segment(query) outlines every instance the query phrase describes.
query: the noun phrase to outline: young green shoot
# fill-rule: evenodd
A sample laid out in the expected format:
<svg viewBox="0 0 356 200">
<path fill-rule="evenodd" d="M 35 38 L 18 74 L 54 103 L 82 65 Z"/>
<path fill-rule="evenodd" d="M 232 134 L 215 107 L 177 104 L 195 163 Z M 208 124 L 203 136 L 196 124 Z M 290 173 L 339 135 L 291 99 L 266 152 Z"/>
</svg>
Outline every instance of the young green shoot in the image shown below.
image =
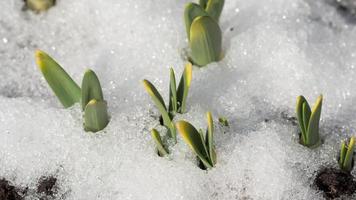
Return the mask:
<svg viewBox="0 0 356 200">
<path fill-rule="evenodd" d="M 65 108 L 71 107 L 74 104 L 80 101 L 81 95 L 81 91 L 80 87 L 76 84 L 63 68 L 52 58 L 47 54 L 41 50 L 37 50 L 35 54 L 37 64 L 44 77 L 51 88 L 59 100 Z"/>
<path fill-rule="evenodd" d="M 299 96 L 297 99 L 297 104 L 296 108 L 297 118 L 299 126 L 301 132 L 300 143 L 305 146 L 310 148 L 314 148 L 319 146 L 321 144 L 321 140 L 319 134 L 319 125 L 321 113 L 323 96 L 321 94 L 316 101 L 314 105 L 312 110 L 311 110 L 309 105 L 305 98 L 303 96 Z"/>
<path fill-rule="evenodd" d="M 27 7 L 33 11 L 37 13 L 42 12 L 47 10 L 56 4 L 56 0 L 25 0 L 26 6 Z"/>
<path fill-rule="evenodd" d="M 156 129 L 152 129 L 151 131 L 151 135 L 156 145 L 157 151 L 159 156 L 163 157 L 169 154 L 169 152 L 166 148 L 162 141 L 161 137 L 159 133 Z"/>
<path fill-rule="evenodd" d="M 229 123 L 226 117 L 222 117 L 222 116 L 218 118 L 219 123 L 223 126 L 228 127 L 229 127 Z"/>
<path fill-rule="evenodd" d="M 224 4 L 224 0 L 210 0 L 208 1 L 201 1 L 200 5 L 193 3 L 188 3 L 185 8 L 184 17 L 186 29 L 190 50 L 190 60 L 196 65 L 200 66 L 204 66 L 212 62 L 220 61 L 222 57 L 222 34 L 218 22 Z"/>
<path fill-rule="evenodd" d="M 215 166 L 216 162 L 216 155 L 213 138 L 214 128 L 212 116 L 210 112 L 207 113 L 207 118 L 208 126 L 205 137 L 202 131 L 199 131 L 192 125 L 190 123 L 183 120 L 179 121 L 176 123 L 176 127 L 183 139 L 197 156 L 207 170 Z"/>
<path fill-rule="evenodd" d="M 338 162 L 341 169 L 342 170 L 347 172 L 351 172 L 354 165 L 354 155 L 355 141 L 355 137 L 351 137 L 348 143 L 344 141 L 342 141 L 341 146 L 339 161 L 340 162 Z"/>
<path fill-rule="evenodd" d="M 169 135 L 176 143 L 176 130 L 174 125 L 172 121 L 175 114 L 178 113 L 184 113 L 186 110 L 186 102 L 191 82 L 192 76 L 192 67 L 191 63 L 186 64 L 186 65 L 179 82 L 178 89 L 176 83 L 175 73 L 173 69 L 170 69 L 170 74 L 169 97 L 169 104 L 167 109 L 166 105 L 162 97 L 158 91 L 155 87 L 151 82 L 147 80 L 143 80 L 143 84 L 147 92 L 150 96 L 153 101 L 161 114 L 163 121 L 163 125 L 167 127 L 169 131 Z"/>
<path fill-rule="evenodd" d="M 107 104 L 103 97 L 101 86 L 98 78 L 94 71 L 90 70 L 87 70 L 84 75 L 82 82 L 82 108 L 84 111 L 84 130 L 87 131 L 96 132 L 102 130 L 106 127 L 109 122 L 109 117 L 107 111 Z"/>
</svg>

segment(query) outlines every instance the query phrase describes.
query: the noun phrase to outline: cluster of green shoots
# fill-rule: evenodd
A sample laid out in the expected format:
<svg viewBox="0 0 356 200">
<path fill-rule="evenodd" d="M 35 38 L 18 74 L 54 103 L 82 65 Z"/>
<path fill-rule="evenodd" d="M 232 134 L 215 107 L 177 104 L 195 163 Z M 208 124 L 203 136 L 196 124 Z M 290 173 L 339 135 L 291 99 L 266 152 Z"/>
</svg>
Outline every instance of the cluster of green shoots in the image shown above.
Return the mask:
<svg viewBox="0 0 356 200">
<path fill-rule="evenodd" d="M 216 163 L 216 155 L 213 137 L 214 130 L 214 126 L 212 116 L 209 111 L 207 114 L 207 122 L 208 126 L 204 136 L 203 130 L 200 129 L 199 131 L 190 123 L 183 120 L 177 122 L 176 127 L 178 131 L 181 135 L 183 139 L 197 156 L 203 165 L 205 169 L 209 169 L 213 167 Z"/>
<path fill-rule="evenodd" d="M 56 0 L 24 0 L 25 2 L 26 7 L 30 9 L 36 13 L 39 13 L 47 10 L 56 4 Z"/>
<path fill-rule="evenodd" d="M 192 63 L 198 66 L 204 66 L 212 62 L 215 62 L 221 60 L 223 56 L 222 53 L 222 35 L 221 30 L 219 26 L 219 20 L 224 4 L 224 0 L 200 0 L 199 4 L 193 3 L 188 3 L 185 8 L 184 17 L 187 35 L 189 46 L 191 51 L 189 56 Z"/>
<path fill-rule="evenodd" d="M 309 104 L 303 96 L 299 96 L 297 99 L 297 103 L 296 110 L 299 127 L 301 132 L 300 139 L 300 143 L 305 146 L 312 148 L 318 147 L 321 143 L 320 137 L 319 134 L 319 123 L 321 115 L 322 103 L 323 96 L 321 95 L 320 95 L 317 100 L 311 111 Z"/>
<path fill-rule="evenodd" d="M 103 97 L 102 89 L 99 80 L 94 71 L 90 70 L 86 71 L 82 80 L 81 89 L 68 74 L 56 61 L 43 51 L 37 50 L 35 55 L 37 64 L 50 87 L 61 103 L 66 108 L 70 107 L 77 103 L 81 102 L 84 118 L 84 131 L 96 132 L 105 128 L 109 122 L 109 118 L 107 110 L 107 104 Z"/>
<path fill-rule="evenodd" d="M 213 138 L 214 127 L 211 113 L 208 111 L 207 116 L 208 126 L 205 137 L 202 130 L 198 131 L 195 127 L 188 122 L 182 120 L 175 123 L 172 121 L 177 112 L 183 114 L 186 110 L 186 103 L 192 77 L 192 63 L 187 63 L 182 74 L 177 89 L 175 74 L 174 70 L 171 67 L 170 72 L 169 99 L 169 105 L 167 107 L 161 95 L 152 83 L 147 80 L 143 80 L 144 87 L 158 109 L 163 120 L 163 124 L 167 129 L 168 137 L 176 143 L 177 139 L 176 132 L 179 132 L 183 139 L 197 156 L 205 169 L 211 169 L 216 163 L 216 156 Z M 169 154 L 169 151 L 167 145 L 161 137 L 160 133 L 155 129 L 151 129 L 151 135 L 156 145 L 156 148 L 159 156 L 165 156 Z M 221 117 L 221 121 L 224 125 L 228 125 L 227 119 Z"/>
<path fill-rule="evenodd" d="M 312 109 L 310 107 L 306 100 L 303 96 L 299 96 L 297 99 L 296 113 L 300 131 L 301 131 L 299 140 L 300 144 L 301 144 L 309 148 L 315 148 L 321 145 L 321 139 L 319 133 L 319 125 L 321 114 L 322 105 L 323 97 L 321 94 L 317 99 Z M 346 172 L 350 172 L 353 168 L 354 164 L 354 154 L 355 138 L 351 137 L 348 141 L 342 141 L 341 145 L 340 154 L 338 158 L 338 162 L 340 169 Z"/>
<path fill-rule="evenodd" d="M 183 72 L 181 76 L 180 81 L 177 88 L 175 73 L 171 67 L 170 72 L 169 97 L 169 103 L 168 108 L 166 105 L 162 97 L 156 88 L 151 82 L 147 80 L 143 80 L 143 84 L 145 89 L 152 99 L 159 111 L 163 120 L 163 124 L 168 130 L 168 136 L 176 143 L 177 139 L 176 138 L 176 129 L 173 122 L 173 119 L 176 113 L 184 113 L 186 110 L 186 103 L 192 77 L 192 67 L 191 63 L 187 63 Z M 161 141 L 159 134 L 154 134 L 158 131 L 152 129 L 153 138 L 157 138 L 157 141 Z M 160 155 L 165 155 L 165 152 L 160 152 L 159 150 Z"/>
<path fill-rule="evenodd" d="M 338 161 L 340 169 L 346 172 L 351 172 L 354 166 L 354 158 L 355 138 L 353 137 L 351 137 L 348 142 L 346 141 L 342 141 L 341 145 L 340 154 Z"/>
</svg>

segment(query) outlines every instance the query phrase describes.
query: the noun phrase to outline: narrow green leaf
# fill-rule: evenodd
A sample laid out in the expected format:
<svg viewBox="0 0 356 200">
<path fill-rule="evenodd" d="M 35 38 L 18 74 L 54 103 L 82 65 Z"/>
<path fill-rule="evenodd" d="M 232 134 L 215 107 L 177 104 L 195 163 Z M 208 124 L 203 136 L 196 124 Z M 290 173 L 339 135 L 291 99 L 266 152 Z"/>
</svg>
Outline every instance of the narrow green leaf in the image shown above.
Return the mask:
<svg viewBox="0 0 356 200">
<path fill-rule="evenodd" d="M 107 111 L 107 105 L 105 101 L 98 101 L 94 99 L 90 100 L 92 101 L 89 101 L 85 108 L 84 113 L 84 130 L 87 131 L 96 132 L 102 130 L 106 127 L 109 122 L 109 117 Z"/>
<path fill-rule="evenodd" d="M 170 84 L 169 101 L 169 112 L 173 114 L 171 114 L 172 116 L 175 112 L 176 113 L 178 108 L 177 107 L 177 92 L 176 85 L 175 74 L 173 68 L 170 68 Z"/>
<path fill-rule="evenodd" d="M 347 148 L 347 152 L 345 157 L 343 165 L 343 169 L 346 171 L 351 171 L 353 166 L 353 157 L 354 153 L 355 139 L 354 137 L 351 137 L 350 141 Z"/>
<path fill-rule="evenodd" d="M 303 116 L 303 120 L 305 131 L 306 132 L 307 132 L 309 124 L 307 123 L 309 123 L 311 114 L 311 110 L 309 105 L 307 101 L 305 101 L 304 103 L 303 101 L 302 112 Z"/>
<path fill-rule="evenodd" d="M 211 112 L 208 112 L 207 115 L 207 124 L 208 122 L 207 134 L 206 141 L 207 139 L 207 144 L 209 155 L 210 160 L 213 165 L 217 162 L 216 161 L 215 158 L 213 154 L 214 154 L 214 139 L 213 141 L 214 126 Z"/>
<path fill-rule="evenodd" d="M 191 58 L 194 63 L 199 66 L 203 66 L 213 62 L 219 61 L 221 59 L 222 45 L 222 35 L 219 26 L 215 21 L 215 20 L 208 16 L 202 16 L 195 18 L 191 26 L 190 31 L 190 41 L 189 43 L 191 51 Z"/>
<path fill-rule="evenodd" d="M 346 145 L 344 141 L 342 141 L 341 146 L 340 152 L 339 165 L 342 169 L 343 167 L 343 165 L 345 160 L 346 152 L 347 150 Z"/>
<path fill-rule="evenodd" d="M 192 150 L 199 158 L 207 168 L 212 168 L 212 164 L 208 161 L 208 157 L 205 144 L 201 137 L 201 134 L 189 123 L 185 121 L 179 121 L 176 123 L 176 127 L 178 131 L 181 135 L 183 139 L 188 145 Z"/>
<path fill-rule="evenodd" d="M 322 101 L 323 97 L 324 96 L 320 95 L 317 100 L 313 107 L 311 116 L 310 117 L 309 123 L 307 131 L 307 138 L 306 142 L 308 147 L 316 147 L 320 145 L 321 141 L 320 142 L 319 129 L 319 125 L 321 113 L 322 105 Z"/>
<path fill-rule="evenodd" d="M 164 101 L 162 97 L 152 83 L 147 80 L 143 80 L 143 84 L 147 92 L 151 97 L 156 106 L 160 112 L 162 116 L 163 120 L 163 124 L 169 129 L 170 136 L 174 139 L 174 142 L 176 142 L 176 133 L 175 128 L 172 122 L 172 119 L 167 111 Z"/>
<path fill-rule="evenodd" d="M 82 98 L 81 102 L 83 111 L 85 108 L 85 107 L 90 100 L 94 99 L 98 101 L 102 101 L 104 100 L 103 97 L 102 89 L 98 78 L 94 71 L 93 71 L 89 69 L 85 73 L 82 82 Z"/>
<path fill-rule="evenodd" d="M 210 16 L 218 22 L 222 11 L 223 9 L 224 4 L 224 0 L 209 0 L 207 4 L 205 9 Z"/>
<path fill-rule="evenodd" d="M 196 17 L 203 16 L 208 16 L 208 13 L 199 5 L 195 3 L 188 3 L 185 8 L 184 15 L 185 24 L 186 28 L 187 36 L 188 40 L 190 40 L 190 31 L 192 23 Z"/>
<path fill-rule="evenodd" d="M 186 112 L 186 102 L 188 95 L 189 89 L 191 84 L 192 76 L 192 65 L 191 63 L 187 63 L 184 70 L 180 80 L 177 92 L 178 111 L 179 113 L 183 113 Z"/>
<path fill-rule="evenodd" d="M 25 0 L 26 4 L 27 7 L 36 12 L 46 11 L 47 10 L 51 7 L 54 6 L 55 2 L 55 0 Z"/>
<path fill-rule="evenodd" d="M 204 9 L 206 9 L 206 7 L 208 3 L 209 0 L 199 0 L 199 5 Z"/>
<path fill-rule="evenodd" d="M 156 129 L 152 129 L 151 131 L 151 135 L 156 145 L 156 147 L 158 151 L 160 156 L 165 156 L 169 154 L 168 150 L 165 149 L 167 148 L 165 148 L 161 139 L 161 137 L 159 133 Z"/>
<path fill-rule="evenodd" d="M 297 103 L 296 108 L 297 118 L 302 137 L 301 138 L 303 144 L 305 144 L 306 140 L 306 131 L 303 114 L 303 105 L 308 102 L 306 100 L 304 97 L 305 96 L 298 96 L 297 99 Z"/>
<path fill-rule="evenodd" d="M 67 108 L 80 101 L 81 95 L 81 90 L 80 88 L 65 71 L 58 63 L 47 54 L 41 50 L 37 50 L 35 54 L 37 64 L 47 82 L 64 107 Z"/>
</svg>

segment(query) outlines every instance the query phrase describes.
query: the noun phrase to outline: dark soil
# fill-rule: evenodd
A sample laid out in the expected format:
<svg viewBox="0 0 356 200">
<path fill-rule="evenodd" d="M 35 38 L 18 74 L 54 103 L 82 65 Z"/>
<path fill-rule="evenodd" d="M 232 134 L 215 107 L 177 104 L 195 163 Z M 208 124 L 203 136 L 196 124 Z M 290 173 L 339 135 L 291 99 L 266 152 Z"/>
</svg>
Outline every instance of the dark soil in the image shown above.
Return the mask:
<svg viewBox="0 0 356 200">
<path fill-rule="evenodd" d="M 48 196 L 52 196 L 56 193 L 57 189 L 56 184 L 58 179 L 52 176 L 48 176 L 50 177 L 41 177 L 38 183 L 37 189 L 37 193 L 42 194 L 44 194 Z"/>
<path fill-rule="evenodd" d="M 353 194 L 356 190 L 356 182 L 354 181 L 354 177 L 349 173 L 342 171 L 338 169 L 328 168 L 326 168 L 319 171 L 314 181 L 314 186 L 318 189 L 323 192 L 326 199 L 334 199 L 343 196 L 349 196 Z"/>
<path fill-rule="evenodd" d="M 22 191 L 22 189 L 18 188 L 14 187 L 16 186 L 11 185 L 11 183 L 5 179 L 0 179 L 0 200 L 22 200 L 24 199 L 23 196 L 25 192 L 26 191 Z"/>
</svg>

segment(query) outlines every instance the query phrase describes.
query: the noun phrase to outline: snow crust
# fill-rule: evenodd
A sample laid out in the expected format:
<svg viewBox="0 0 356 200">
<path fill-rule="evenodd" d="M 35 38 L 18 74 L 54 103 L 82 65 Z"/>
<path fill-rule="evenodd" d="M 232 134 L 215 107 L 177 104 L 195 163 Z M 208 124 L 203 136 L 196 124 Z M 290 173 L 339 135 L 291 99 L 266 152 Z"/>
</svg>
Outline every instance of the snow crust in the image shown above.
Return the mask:
<svg viewBox="0 0 356 200">
<path fill-rule="evenodd" d="M 182 16 L 186 0 L 139 0 L 135 1 L 111 0 L 58 0 L 57 5 L 46 13 L 38 15 L 22 11 L 23 1 L 2 1 L 0 4 L 0 177 L 10 180 L 17 186 L 35 188 L 37 180 L 44 175 L 55 175 L 59 182 L 58 198 L 63 197 L 68 200 L 121 199 L 199 200 L 204 199 L 218 200 L 245 199 L 263 200 L 288 199 L 296 200 L 309 199 L 323 199 L 321 195 L 311 187 L 316 171 L 324 166 L 335 166 L 340 140 L 355 134 L 356 122 L 355 92 L 356 42 L 356 22 L 348 10 L 340 9 L 339 4 L 331 0 L 227 0 L 220 22 L 223 33 L 223 44 L 225 59 L 201 69 L 194 68 L 192 85 L 188 100 L 188 113 L 177 118 L 189 120 L 197 127 L 206 128 L 205 111 L 212 111 L 217 125 L 217 116 L 226 116 L 231 128 L 216 127 L 217 167 L 207 172 L 199 169 L 194 156 L 180 137 L 178 144 L 170 149 L 172 153 L 168 158 L 160 158 L 155 153 L 149 130 L 158 126 L 158 112 L 140 83 L 143 78 L 153 82 L 167 101 L 169 74 L 169 67 L 173 67 L 179 75 L 185 63 L 182 56 L 187 44 Z M 79 84 L 86 68 L 94 69 L 101 81 L 105 97 L 108 102 L 111 121 L 105 130 L 96 134 L 83 132 L 81 111 L 78 104 L 70 109 L 63 109 L 46 84 L 34 62 L 34 51 L 39 48 L 51 54 Z M 298 144 L 298 131 L 292 120 L 297 96 L 303 94 L 312 105 L 320 93 L 324 95 L 321 126 L 321 133 L 324 143 L 319 149 L 309 150 Z M 342 5 L 354 9 L 349 1 L 342 1 Z M 28 199 L 37 199 L 33 193 Z"/>
</svg>

